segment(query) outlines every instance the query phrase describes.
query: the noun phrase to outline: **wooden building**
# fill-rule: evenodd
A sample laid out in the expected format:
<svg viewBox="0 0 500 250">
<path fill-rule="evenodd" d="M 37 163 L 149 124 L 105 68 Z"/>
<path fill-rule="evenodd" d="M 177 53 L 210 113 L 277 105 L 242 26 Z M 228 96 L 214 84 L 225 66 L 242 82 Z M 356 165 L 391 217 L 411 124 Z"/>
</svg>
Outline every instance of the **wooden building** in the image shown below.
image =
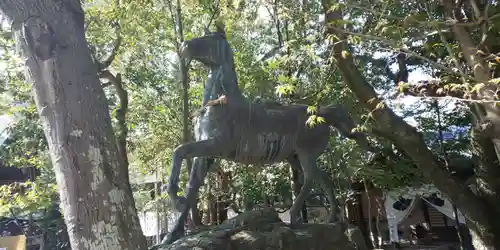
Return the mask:
<svg viewBox="0 0 500 250">
<path fill-rule="evenodd" d="M 346 217 L 350 223 L 358 226 L 366 236 L 370 235 L 369 224 L 369 220 L 371 220 L 373 237 L 375 242 L 379 245 L 386 245 L 391 244 L 388 222 L 385 205 L 384 192 L 370 184 L 367 193 L 362 184 L 356 184 L 356 189 L 357 193 L 355 198 L 346 204 Z M 416 239 L 415 230 L 416 225 L 425 225 L 427 229 L 426 237 L 423 241 L 434 242 L 458 242 L 459 240 L 455 220 L 448 217 L 439 211 L 433 206 L 422 200 L 416 202 L 411 210 L 403 220 L 398 225 L 399 238 L 404 242 L 415 243 L 423 242 Z"/>
<path fill-rule="evenodd" d="M 0 236 L 9 236 L 26 235 L 27 242 L 26 246 L 28 250 L 37 250 L 43 248 L 43 237 L 40 229 L 30 222 L 32 221 L 22 218 L 15 218 L 5 217 L 0 218 Z M 16 168 L 18 167 L 7 167 L 0 163 L 0 186 L 8 185 L 25 182 L 29 180 L 33 181 L 40 174 L 39 170 L 34 167 Z M 17 184 L 17 191 L 22 192 L 23 186 Z"/>
<path fill-rule="evenodd" d="M 40 171 L 34 167 L 26 167 L 22 168 L 14 167 L 7 167 L 0 163 L 0 186 L 7 185 L 18 182 L 24 182 L 30 180 L 35 180 L 35 179 L 40 173 Z"/>
</svg>

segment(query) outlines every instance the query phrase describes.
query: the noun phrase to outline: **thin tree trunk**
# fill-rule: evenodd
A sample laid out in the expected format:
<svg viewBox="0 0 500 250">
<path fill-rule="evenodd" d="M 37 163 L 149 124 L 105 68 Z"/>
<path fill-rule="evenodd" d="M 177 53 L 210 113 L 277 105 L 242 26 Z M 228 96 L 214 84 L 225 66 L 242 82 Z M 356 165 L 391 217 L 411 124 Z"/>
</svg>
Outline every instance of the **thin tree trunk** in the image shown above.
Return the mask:
<svg viewBox="0 0 500 250">
<path fill-rule="evenodd" d="M 182 142 L 185 143 L 191 141 L 191 137 L 189 104 L 189 78 L 188 71 L 186 63 L 180 56 L 180 46 L 184 40 L 184 36 L 182 18 L 182 8 L 181 1 L 177 0 L 176 3 L 175 19 L 174 27 L 176 27 L 175 38 L 176 36 L 177 51 L 179 59 L 179 69 L 181 76 L 183 103 L 183 133 Z M 196 204 L 191 207 L 191 219 L 193 225 L 197 226 L 202 224 L 201 219 L 200 212 L 197 205 L 198 203 L 198 197 L 196 200 Z M 190 174 L 192 167 L 192 159 L 188 158 L 186 161 L 188 172 Z"/>
<path fill-rule="evenodd" d="M 370 242 L 370 245 L 367 245 L 371 248 L 373 248 L 374 244 L 374 238 L 372 221 L 372 217 L 371 212 L 372 208 L 371 199 L 369 192 L 365 177 L 364 179 L 363 177 L 363 182 L 365 194 L 367 198 L 367 203 L 368 223 L 367 221 L 368 226 L 368 230 Z"/>
<path fill-rule="evenodd" d="M 84 15 L 79 0 L 71 0 L 59 2 L 43 0 L 1 0 L 0 10 L 13 21 L 13 27 L 17 29 L 22 27 L 21 42 L 28 69 L 27 77 L 33 84 L 34 94 L 37 107 L 49 146 L 49 151 L 55 170 L 62 209 L 68 230 L 71 246 L 73 250 L 88 249 L 146 249 L 146 241 L 140 227 L 127 175 L 123 170 L 124 160 L 120 157 L 111 124 L 108 105 L 98 77 L 97 67 L 92 60 L 84 32 Z"/>
<path fill-rule="evenodd" d="M 228 195 L 230 191 L 229 181 L 230 181 L 229 173 L 224 172 L 222 169 L 219 169 L 218 173 L 220 180 L 221 187 L 220 188 L 220 194 L 218 198 L 218 224 L 220 224 L 226 220 L 228 219 L 228 215 L 229 195 Z"/>
<path fill-rule="evenodd" d="M 216 200 L 213 193 L 214 187 L 213 188 L 214 182 L 213 173 L 209 173 L 208 176 L 207 190 L 208 193 L 207 198 L 208 208 L 209 224 L 212 225 L 216 225 L 217 217 L 216 204 Z"/>
<path fill-rule="evenodd" d="M 377 198 L 377 209 L 376 222 L 375 229 L 376 227 L 376 232 L 377 240 L 375 246 L 375 247 L 379 247 L 382 246 L 382 242 L 383 240 L 381 236 L 380 221 L 380 217 L 382 210 L 381 211 L 382 206 L 380 203 L 380 202 Z"/>
<path fill-rule="evenodd" d="M 340 222 L 346 225 L 349 221 L 347 217 L 348 213 L 346 202 L 347 203 L 345 199 L 342 199 L 342 200 L 339 205 L 340 207 L 339 212 L 340 210 L 340 216 L 339 214 Z"/>
<path fill-rule="evenodd" d="M 364 212 L 363 194 L 362 192 L 358 191 L 356 194 L 357 209 L 358 209 L 357 213 L 359 214 L 359 220 L 357 225 L 360 229 L 363 234 L 366 246 L 370 246 L 371 242 L 369 235 L 368 227 L 365 219 Z"/>
</svg>

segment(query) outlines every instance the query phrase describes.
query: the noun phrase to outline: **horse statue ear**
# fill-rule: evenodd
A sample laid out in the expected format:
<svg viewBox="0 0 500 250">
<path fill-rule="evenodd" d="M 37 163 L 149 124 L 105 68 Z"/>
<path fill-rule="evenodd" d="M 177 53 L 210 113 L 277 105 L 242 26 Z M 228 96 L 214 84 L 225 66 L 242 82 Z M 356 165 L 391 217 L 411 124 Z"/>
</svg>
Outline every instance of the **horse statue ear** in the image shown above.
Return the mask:
<svg viewBox="0 0 500 250">
<path fill-rule="evenodd" d="M 216 30 L 219 33 L 221 33 L 225 35 L 225 26 L 222 20 L 218 20 L 215 22 Z"/>
<path fill-rule="evenodd" d="M 204 31 L 205 35 L 209 35 L 210 33 L 209 27 L 207 25 L 204 29 Z"/>
</svg>

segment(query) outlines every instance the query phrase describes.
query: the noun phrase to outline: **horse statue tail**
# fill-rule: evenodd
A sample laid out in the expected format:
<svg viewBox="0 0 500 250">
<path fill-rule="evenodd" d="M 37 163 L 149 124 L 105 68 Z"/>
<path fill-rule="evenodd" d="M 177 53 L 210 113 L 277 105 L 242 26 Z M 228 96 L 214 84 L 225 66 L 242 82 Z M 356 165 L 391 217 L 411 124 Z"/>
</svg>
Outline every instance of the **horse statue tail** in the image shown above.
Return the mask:
<svg viewBox="0 0 500 250">
<path fill-rule="evenodd" d="M 344 136 L 348 138 L 357 141 L 358 145 L 371 152 L 375 152 L 376 150 L 371 144 L 368 140 L 366 134 L 362 132 L 354 132 L 353 130 L 356 126 L 354 121 L 349 114 L 343 107 L 342 105 L 339 104 L 335 105 L 331 105 L 324 107 L 319 108 L 317 115 L 324 118 L 327 124 L 335 128 Z"/>
</svg>

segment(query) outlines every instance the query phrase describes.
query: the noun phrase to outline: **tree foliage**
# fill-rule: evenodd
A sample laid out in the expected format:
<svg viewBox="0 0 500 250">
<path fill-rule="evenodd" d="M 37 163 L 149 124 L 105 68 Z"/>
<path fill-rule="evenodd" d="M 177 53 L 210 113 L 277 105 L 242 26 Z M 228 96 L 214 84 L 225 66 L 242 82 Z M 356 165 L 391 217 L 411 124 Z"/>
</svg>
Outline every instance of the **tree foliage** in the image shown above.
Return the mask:
<svg viewBox="0 0 500 250">
<path fill-rule="evenodd" d="M 477 139 L 472 131 L 479 126 L 477 104 L 482 104 L 486 98 L 481 91 L 488 84 L 477 81 L 477 73 L 463 49 L 463 40 L 456 38 L 446 5 L 436 2 L 351 0 L 338 3 L 327 1 L 265 1 L 221 0 L 216 2 L 196 0 L 182 1 L 180 7 L 173 1 L 143 0 L 139 1 L 95 0 L 85 2 L 86 34 L 97 63 L 113 56 L 108 69 L 121 74 L 129 102 L 126 122 L 128 130 L 127 147 L 131 169 L 146 175 L 158 170 L 163 179 L 168 175 L 172 151 L 182 140 L 182 89 L 176 51 L 177 46 L 175 8 L 181 7 L 185 40 L 200 35 L 212 15 L 226 26 L 228 39 L 234 48 L 239 85 L 250 99 L 271 99 L 286 103 L 302 103 L 315 107 L 335 103 L 343 103 L 360 124 L 359 130 L 368 132 L 379 147 L 394 152 L 399 158 L 372 164 L 367 163 L 367 154 L 347 139 L 332 135 L 329 150 L 318 160 L 318 164 L 329 173 L 338 187 L 338 197 L 346 199 L 354 192 L 350 184 L 366 179 L 382 189 L 392 189 L 429 180 L 416 161 L 403 146 L 395 142 L 394 135 L 379 135 L 373 129 L 384 125 L 377 117 L 376 111 L 366 109 L 367 102 L 343 83 L 347 81 L 331 42 L 342 41 L 346 47 L 341 53 L 344 58 L 352 58 L 359 74 L 374 88 L 387 105 L 408 121 L 413 120 L 427 147 L 440 158 L 453 163 L 447 171 L 455 172 L 459 169 L 474 169 L 481 160 L 490 162 L 471 144 Z M 46 151 L 47 147 L 30 94 L 30 86 L 22 77 L 19 58 L 13 57 L 12 33 L 6 28 L 0 39 L 2 59 L 5 63 L 2 78 L 2 112 L 15 115 L 16 119 L 7 128 L 8 137 L 1 149 L 2 160 L 13 167 L 37 166 L 45 177 L 28 184 L 32 193 L 25 194 L 25 200 L 1 205 L 32 210 L 28 203 L 39 206 L 56 197 L 49 183 L 54 184 Z M 222 162 L 222 170 L 231 174 L 229 198 L 241 211 L 265 203 L 268 197 L 283 197 L 279 202 L 287 203 L 291 197 L 289 168 L 280 164 L 268 169 Z M 473 41 L 479 45 L 476 52 L 491 69 L 491 81 L 495 82 L 498 72 L 498 4 L 494 2 L 484 4 L 477 2 L 476 6 L 468 4 L 461 7 L 466 15 L 462 21 Z M 207 72 L 194 62 L 189 72 L 189 109 L 193 111 L 200 107 L 202 90 Z M 103 82 L 112 114 L 115 118 L 120 105 L 116 90 Z M 340 10 L 342 19 L 328 20 L 324 15 Z M 482 20 L 477 11 L 486 13 L 487 20 Z M 12 195 L 6 186 L 2 191 L 7 196 Z M 117 39 L 121 44 L 115 52 Z M 209 197 L 205 187 L 203 197 Z M 497 101 L 495 95 L 488 102 Z M 12 105 L 13 101 L 24 105 Z"/>
</svg>

